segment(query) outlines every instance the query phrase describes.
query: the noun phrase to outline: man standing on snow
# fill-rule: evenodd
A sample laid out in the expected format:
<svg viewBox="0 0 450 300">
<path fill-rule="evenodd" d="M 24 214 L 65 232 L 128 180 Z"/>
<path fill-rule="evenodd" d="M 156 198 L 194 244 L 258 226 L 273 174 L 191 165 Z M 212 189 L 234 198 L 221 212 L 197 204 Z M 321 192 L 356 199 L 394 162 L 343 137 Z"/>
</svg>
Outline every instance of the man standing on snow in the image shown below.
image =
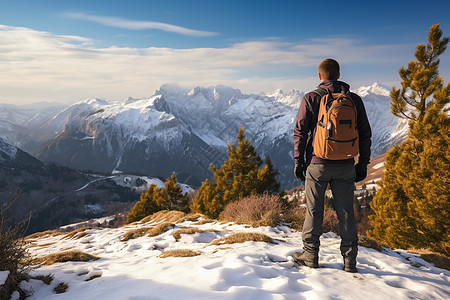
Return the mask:
<svg viewBox="0 0 450 300">
<path fill-rule="evenodd" d="M 319 78 L 321 82 L 317 90 L 307 93 L 303 98 L 297 115 L 294 131 L 294 144 L 295 176 L 300 180 L 305 182 L 305 190 L 307 207 L 302 236 L 304 251 L 294 253 L 294 259 L 297 263 L 318 269 L 318 258 L 324 210 L 324 195 L 329 184 L 333 194 L 336 212 L 339 220 L 339 231 L 341 239 L 340 250 L 344 260 L 344 270 L 348 272 L 356 272 L 356 260 L 358 248 L 358 241 L 356 224 L 353 205 L 354 193 L 354 183 L 363 180 L 367 174 L 367 165 L 370 159 L 371 135 L 371 130 L 363 102 L 359 96 L 349 91 L 350 87 L 347 83 L 338 80 L 340 76 L 340 68 L 338 62 L 332 59 L 325 59 L 319 65 Z M 356 153 L 346 155 L 337 159 L 328 159 L 317 149 L 313 150 L 313 141 L 316 137 L 317 124 L 327 130 L 326 139 L 331 139 L 331 135 L 338 135 L 332 131 L 330 122 L 326 124 L 322 117 L 318 121 L 320 102 L 332 104 L 328 99 L 334 100 L 339 94 L 344 94 L 344 98 L 353 106 L 354 111 L 353 116 L 356 122 L 353 126 L 356 137 L 350 141 L 356 142 Z M 352 128 L 352 120 L 339 120 L 339 124 L 348 131 Z M 353 157 L 359 150 L 359 161 L 355 166 Z M 335 143 L 339 147 L 342 143 Z M 323 141 L 320 145 L 327 142 Z"/>
</svg>

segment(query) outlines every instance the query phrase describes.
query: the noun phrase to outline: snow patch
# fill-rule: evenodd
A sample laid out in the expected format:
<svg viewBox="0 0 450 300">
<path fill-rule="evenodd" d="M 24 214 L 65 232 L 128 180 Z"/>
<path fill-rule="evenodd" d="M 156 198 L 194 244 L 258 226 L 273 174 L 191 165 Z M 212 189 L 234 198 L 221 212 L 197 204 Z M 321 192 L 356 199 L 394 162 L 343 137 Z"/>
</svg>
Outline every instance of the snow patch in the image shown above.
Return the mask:
<svg viewBox="0 0 450 300">
<path fill-rule="evenodd" d="M 379 163 L 374 166 L 373 165 L 373 169 L 377 169 L 382 168 L 385 164 L 385 162 L 381 162 Z"/>
<path fill-rule="evenodd" d="M 8 277 L 10 273 L 10 271 L 8 270 L 4 271 L 0 271 L 0 286 L 5 284 Z"/>
<path fill-rule="evenodd" d="M 332 233 L 322 234 L 319 261 L 321 268 L 294 267 L 292 255 L 303 247 L 301 233 L 286 226 L 252 228 L 232 223 L 210 223 L 196 226 L 191 220 L 178 223 L 169 231 L 154 237 L 144 236 L 126 241 L 121 238 L 129 231 L 159 224 L 150 222 L 145 224 L 136 224 L 114 229 L 92 229 L 88 231 L 88 239 L 66 239 L 62 236 L 45 236 L 34 241 L 30 251 L 33 256 L 41 256 L 64 249 L 77 249 L 99 256 L 100 260 L 84 262 L 69 262 L 37 267 L 30 272 L 31 276 L 52 274 L 56 278 L 49 287 L 37 279 L 23 285 L 34 292 L 28 299 L 58 299 L 62 296 L 54 293 L 53 289 L 60 281 L 68 284 L 69 288 L 64 294 L 63 299 L 147 299 L 150 293 L 154 299 L 335 299 L 390 299 L 394 294 L 396 299 L 449 299 L 448 279 L 450 272 L 435 267 L 418 256 L 402 250 L 392 251 L 386 248 L 381 252 L 359 246 L 357 262 L 358 273 L 352 274 L 344 272 L 339 248 L 340 238 Z M 213 240 L 238 232 L 255 232 L 268 235 L 274 239 L 275 243 L 251 242 L 214 246 L 208 243 Z M 195 251 L 199 254 L 191 257 L 159 257 L 166 251 L 183 249 Z M 187 227 L 199 229 L 194 234 L 182 234 L 178 241 L 171 235 L 178 230 Z"/>
</svg>

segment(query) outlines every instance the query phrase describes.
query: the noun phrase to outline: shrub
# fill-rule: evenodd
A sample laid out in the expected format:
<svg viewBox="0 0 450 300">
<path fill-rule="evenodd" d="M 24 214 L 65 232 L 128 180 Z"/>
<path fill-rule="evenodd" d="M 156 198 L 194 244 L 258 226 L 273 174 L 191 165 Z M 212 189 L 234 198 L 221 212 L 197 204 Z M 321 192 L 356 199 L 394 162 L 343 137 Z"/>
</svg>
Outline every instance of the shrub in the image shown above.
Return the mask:
<svg viewBox="0 0 450 300">
<path fill-rule="evenodd" d="M 339 221 L 338 219 L 335 211 L 331 209 L 325 209 L 324 211 L 324 215 L 322 227 L 323 232 L 332 232 L 338 234 L 339 234 Z"/>
<path fill-rule="evenodd" d="M 248 224 L 254 226 L 274 226 L 281 222 L 284 207 L 279 197 L 274 195 L 265 194 L 261 195 L 253 195 L 246 197 L 234 202 L 229 203 L 225 208 L 221 215 L 222 218 L 227 221 L 231 221 L 242 224 Z"/>
<path fill-rule="evenodd" d="M 293 207 L 286 210 L 284 216 L 284 220 L 288 223 L 290 223 L 290 227 L 299 231 L 303 230 L 303 224 L 305 219 L 306 209 L 307 208 L 296 206 L 298 207 Z"/>
<path fill-rule="evenodd" d="M 5 283 L 0 288 L 0 299 L 9 299 L 12 292 L 18 289 L 22 296 L 26 295 L 19 289 L 18 285 L 21 277 L 26 277 L 28 264 L 28 254 L 23 236 L 26 229 L 24 224 L 13 226 L 10 224 L 10 220 L 5 219 L 5 213 L 9 206 L 4 210 L 0 210 L 0 271 L 9 271 L 8 277 Z M 16 199 L 11 204 L 18 200 Z"/>
<path fill-rule="evenodd" d="M 161 258 L 174 257 L 190 257 L 197 256 L 201 254 L 201 252 L 191 250 L 187 249 L 177 249 L 173 250 L 168 250 L 164 252 L 160 255 Z"/>
</svg>

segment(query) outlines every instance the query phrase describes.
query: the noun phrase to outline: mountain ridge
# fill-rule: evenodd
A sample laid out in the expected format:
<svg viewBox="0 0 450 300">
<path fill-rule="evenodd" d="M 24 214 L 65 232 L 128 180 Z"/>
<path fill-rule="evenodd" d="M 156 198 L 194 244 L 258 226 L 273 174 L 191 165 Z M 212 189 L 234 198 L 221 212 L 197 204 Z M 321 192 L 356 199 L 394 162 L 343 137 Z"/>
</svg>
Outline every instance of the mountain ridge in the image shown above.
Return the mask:
<svg viewBox="0 0 450 300">
<path fill-rule="evenodd" d="M 94 170 L 109 173 L 116 171 L 144 174 L 166 178 L 172 171 L 176 171 L 181 181 L 197 186 L 206 178 L 211 178 L 210 163 L 220 166 L 226 158 L 226 145 L 235 142 L 238 129 L 243 126 L 247 139 L 251 141 L 259 155 L 263 157 L 268 155 L 280 172 L 279 179 L 283 189 L 299 184 L 292 175 L 293 131 L 295 117 L 304 91 L 292 90 L 285 94 L 281 89 L 265 95 L 244 94 L 238 89 L 221 85 L 209 87 L 196 87 L 190 90 L 164 85 L 151 96 L 143 99 L 128 98 L 124 101 L 110 101 L 102 99 L 87 99 L 68 106 L 33 128 L 23 125 L 23 136 L 30 129 L 39 140 L 34 142 L 40 146 L 26 149 L 44 161 L 54 161 L 73 168 Z M 390 114 L 389 92 L 377 82 L 371 86 L 358 88 L 354 91 L 362 95 L 373 131 L 373 156 L 386 152 L 392 145 L 400 143 L 405 136 L 407 124 Z M 42 143 L 43 137 L 47 137 L 46 141 Z M 17 143 L 22 143 L 19 137 Z"/>
</svg>

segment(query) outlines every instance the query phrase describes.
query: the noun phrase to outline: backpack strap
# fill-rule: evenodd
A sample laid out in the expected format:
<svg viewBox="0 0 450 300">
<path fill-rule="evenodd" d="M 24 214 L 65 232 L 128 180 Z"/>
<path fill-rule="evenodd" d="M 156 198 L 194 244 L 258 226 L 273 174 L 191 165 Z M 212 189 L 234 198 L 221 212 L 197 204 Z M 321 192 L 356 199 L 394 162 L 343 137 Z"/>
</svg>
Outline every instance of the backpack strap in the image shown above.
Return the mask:
<svg viewBox="0 0 450 300">
<path fill-rule="evenodd" d="M 312 91 L 313 92 L 319 95 L 321 98 L 328 93 L 327 90 L 320 88 L 317 89 Z"/>
</svg>

